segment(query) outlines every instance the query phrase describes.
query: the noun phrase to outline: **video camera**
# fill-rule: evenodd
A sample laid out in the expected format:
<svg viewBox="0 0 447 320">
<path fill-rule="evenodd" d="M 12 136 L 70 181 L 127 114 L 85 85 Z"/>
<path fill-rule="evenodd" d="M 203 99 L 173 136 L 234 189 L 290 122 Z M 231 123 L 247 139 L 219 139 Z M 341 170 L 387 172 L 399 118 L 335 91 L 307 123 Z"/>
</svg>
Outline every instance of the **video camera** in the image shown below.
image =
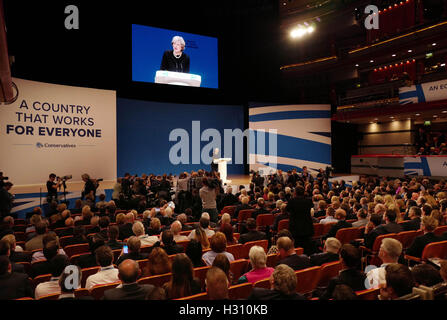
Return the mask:
<svg viewBox="0 0 447 320">
<path fill-rule="evenodd" d="M 58 180 L 65 181 L 71 179 L 72 179 L 72 175 L 66 175 L 61 177 L 57 176 L 56 179 Z"/>
</svg>

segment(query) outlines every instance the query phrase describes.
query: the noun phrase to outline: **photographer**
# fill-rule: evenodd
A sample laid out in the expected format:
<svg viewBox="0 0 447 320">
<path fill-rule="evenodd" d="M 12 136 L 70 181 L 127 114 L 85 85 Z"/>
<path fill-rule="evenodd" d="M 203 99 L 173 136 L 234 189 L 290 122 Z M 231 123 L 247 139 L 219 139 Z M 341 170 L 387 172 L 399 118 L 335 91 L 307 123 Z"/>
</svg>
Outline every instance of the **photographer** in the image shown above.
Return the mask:
<svg viewBox="0 0 447 320">
<path fill-rule="evenodd" d="M 54 201 L 58 202 L 57 195 L 58 189 L 61 185 L 61 181 L 59 179 L 56 183 L 55 181 L 56 179 L 56 175 L 53 173 L 52 172 L 49 176 L 49 179 L 46 184 L 47 188 L 47 193 L 48 191 L 47 198 L 47 203 L 49 204 Z"/>
<path fill-rule="evenodd" d="M 6 182 L 4 181 L 8 180 L 8 177 L 3 176 L 3 172 L 0 172 L 0 188 L 3 188 Z"/>
<path fill-rule="evenodd" d="M 3 220 L 3 217 L 11 215 L 11 210 L 13 206 L 13 196 L 9 191 L 13 185 L 11 182 L 6 182 L 0 189 L 0 216 Z"/>
<path fill-rule="evenodd" d="M 202 201 L 202 212 L 208 212 L 210 216 L 210 221 L 217 223 L 218 219 L 218 213 L 216 204 L 216 200 L 219 189 L 218 180 L 214 179 L 203 178 L 203 187 L 199 190 L 199 194 Z"/>
<path fill-rule="evenodd" d="M 93 202 L 95 202 L 96 196 L 96 191 L 97 187 L 93 181 L 88 174 L 83 174 L 81 177 L 82 179 L 85 183 L 84 188 L 81 194 L 81 199 L 85 199 L 85 198 L 88 194 L 93 200 Z"/>
</svg>

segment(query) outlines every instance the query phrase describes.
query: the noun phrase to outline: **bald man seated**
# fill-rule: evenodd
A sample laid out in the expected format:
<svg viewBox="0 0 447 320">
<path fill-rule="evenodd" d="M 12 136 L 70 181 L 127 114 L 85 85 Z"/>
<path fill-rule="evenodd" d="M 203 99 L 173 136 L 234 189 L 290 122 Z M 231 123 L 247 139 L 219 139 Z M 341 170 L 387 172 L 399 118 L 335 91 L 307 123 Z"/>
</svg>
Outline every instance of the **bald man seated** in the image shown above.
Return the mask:
<svg viewBox="0 0 447 320">
<path fill-rule="evenodd" d="M 141 271 L 137 262 L 131 259 L 125 259 L 119 266 L 119 272 L 118 277 L 121 281 L 123 283 L 116 288 L 105 290 L 103 300 L 165 300 L 165 291 L 162 289 L 149 284 L 141 285 L 136 282 L 141 273 Z"/>
</svg>

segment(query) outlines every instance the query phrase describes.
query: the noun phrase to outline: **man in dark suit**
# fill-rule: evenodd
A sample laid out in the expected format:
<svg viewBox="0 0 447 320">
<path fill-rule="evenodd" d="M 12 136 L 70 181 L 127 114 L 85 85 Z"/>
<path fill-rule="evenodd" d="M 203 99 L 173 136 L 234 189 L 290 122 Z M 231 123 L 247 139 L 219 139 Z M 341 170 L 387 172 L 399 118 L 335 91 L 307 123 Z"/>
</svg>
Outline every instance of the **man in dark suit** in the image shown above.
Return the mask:
<svg viewBox="0 0 447 320">
<path fill-rule="evenodd" d="M 151 249 L 155 248 L 156 247 L 160 247 L 164 249 L 168 255 L 171 255 L 184 252 L 184 247 L 175 243 L 173 233 L 171 230 L 166 230 L 162 232 L 162 237 L 161 235 L 162 240 L 157 242 L 153 245 Z"/>
<path fill-rule="evenodd" d="M 330 237 L 335 237 L 338 230 L 345 228 L 351 228 L 353 224 L 346 222 L 346 211 L 342 209 L 337 209 L 335 213 L 335 217 L 338 221 L 337 223 L 333 225 L 327 234 L 322 237 L 322 239 L 326 239 Z"/>
<path fill-rule="evenodd" d="M 16 299 L 24 297 L 34 297 L 28 277 L 28 275 L 21 273 L 12 272 L 12 267 L 8 257 L 5 255 L 0 256 L 0 300 L 7 300 Z"/>
<path fill-rule="evenodd" d="M 346 244 L 341 247 L 340 253 L 340 258 L 343 264 L 343 270 L 339 272 L 338 276 L 331 279 L 328 286 L 326 290 L 320 298 L 322 300 L 327 300 L 331 298 L 334 290 L 337 285 L 342 284 L 346 285 L 354 291 L 359 291 L 365 289 L 365 283 L 366 275 L 361 271 L 359 269 L 361 262 L 361 254 L 359 249 L 350 244 Z"/>
<path fill-rule="evenodd" d="M 165 291 L 161 288 L 156 287 L 152 285 L 141 285 L 136 282 L 141 272 L 138 263 L 131 259 L 125 259 L 119 266 L 119 273 L 118 278 L 122 281 L 122 285 L 117 288 L 110 289 L 104 292 L 103 300 L 165 300 Z"/>
<path fill-rule="evenodd" d="M 107 240 L 108 238 L 108 227 L 110 223 L 110 218 L 107 216 L 102 216 L 99 220 L 99 226 L 100 230 L 98 233 L 103 239 Z"/>
<path fill-rule="evenodd" d="M 435 235 L 434 232 L 439 222 L 434 218 L 430 216 L 423 216 L 421 223 L 421 227 L 424 233 L 424 234 L 415 238 L 411 246 L 407 249 L 406 254 L 412 256 L 420 258 L 424 249 L 427 244 L 434 242 L 438 242 L 444 240 L 440 237 Z"/>
<path fill-rule="evenodd" d="M 290 267 L 295 271 L 307 268 L 312 266 L 310 259 L 305 255 L 297 255 L 295 250 L 293 241 L 288 237 L 280 237 L 277 241 L 277 245 L 279 252 L 280 256 L 280 260 L 278 261 L 277 265 L 284 264 Z"/>
<path fill-rule="evenodd" d="M 341 244 L 339 240 L 333 237 L 329 237 L 331 238 L 327 238 L 324 244 L 323 251 L 322 253 L 316 253 L 311 255 L 310 257 L 311 263 L 315 266 L 320 266 L 323 264 L 340 260 L 339 255 L 339 251 L 341 247 Z"/>
<path fill-rule="evenodd" d="M 125 215 L 125 224 L 119 226 L 119 240 L 123 241 L 124 240 L 134 235 L 133 230 L 132 232 L 133 223 L 135 218 L 133 214 L 133 213 L 130 212 Z"/>
<path fill-rule="evenodd" d="M 105 243 L 104 239 L 98 234 L 93 235 L 95 236 L 89 237 L 89 244 L 90 254 L 86 255 L 82 255 L 78 257 L 76 263 L 81 269 L 86 268 L 95 267 L 93 266 L 98 266 L 98 263 L 96 259 L 96 249 L 97 249 L 105 244 Z"/>
<path fill-rule="evenodd" d="M 243 197 L 241 200 L 241 205 L 238 205 L 235 210 L 234 214 L 232 218 L 237 219 L 240 211 L 243 210 L 253 209 L 249 204 L 249 197 L 247 196 L 248 197 Z"/>
<path fill-rule="evenodd" d="M 289 201 L 287 205 L 286 210 L 290 214 L 289 223 L 289 228 L 295 240 L 295 246 L 304 248 L 304 253 L 308 255 L 312 254 L 314 250 L 313 245 L 311 239 L 314 233 L 313 224 L 311 214 L 311 209 L 313 206 L 313 202 L 309 199 L 305 198 L 304 193 L 304 187 L 298 186 L 295 190 L 295 196 Z"/>
<path fill-rule="evenodd" d="M 256 217 L 260 214 L 267 214 L 271 212 L 265 208 L 265 201 L 263 198 L 259 198 L 258 200 L 257 198 L 257 206 L 251 216 L 252 216 L 252 218 L 256 219 Z"/>
<path fill-rule="evenodd" d="M 44 248 L 43 249 L 43 254 L 46 259 L 46 261 L 42 261 L 37 263 L 33 263 L 31 266 L 30 277 L 34 278 L 39 275 L 47 274 L 52 273 L 52 269 L 50 261 L 58 254 L 58 250 L 59 248 L 58 244 L 56 240 L 53 240 L 46 243 Z"/>
<path fill-rule="evenodd" d="M 386 222 L 378 227 L 378 232 L 381 234 L 398 233 L 404 231 L 402 227 L 402 226 L 395 222 L 397 216 L 396 211 L 389 209 L 384 213 L 383 220 Z"/>
<path fill-rule="evenodd" d="M 122 249 L 123 245 L 123 243 L 119 241 L 117 241 L 119 233 L 119 229 L 118 228 L 116 225 L 113 225 L 108 227 L 108 241 L 105 243 L 113 250 Z"/>
<path fill-rule="evenodd" d="M 246 225 L 248 230 L 248 232 L 240 235 L 239 243 L 243 244 L 247 242 L 261 240 L 267 239 L 266 237 L 266 233 L 262 232 L 256 230 L 256 223 L 255 219 L 251 218 L 248 218 L 247 221 Z"/>
<path fill-rule="evenodd" d="M 371 214 L 369 221 L 365 228 L 364 233 L 363 242 L 364 246 L 370 249 L 372 249 L 374 243 L 376 238 L 381 234 L 379 229 L 378 231 L 378 227 L 381 225 L 382 217 L 382 216 L 378 214 Z"/>
<path fill-rule="evenodd" d="M 404 231 L 418 230 L 420 229 L 421 219 L 422 212 L 420 208 L 416 206 L 414 206 L 410 208 L 409 213 L 409 217 L 411 220 L 405 222 L 400 224 L 403 227 Z"/>
<path fill-rule="evenodd" d="M 222 197 L 220 204 L 220 208 L 224 208 L 226 206 L 230 206 L 235 205 L 238 203 L 238 199 L 232 192 L 232 187 L 228 187 L 226 192 Z"/>
<path fill-rule="evenodd" d="M 275 269 L 270 279 L 271 287 L 273 289 L 257 288 L 253 288 L 248 300 L 306 300 L 304 296 L 296 292 L 297 278 L 294 270 L 288 266 L 284 264 L 279 264 Z"/>
</svg>

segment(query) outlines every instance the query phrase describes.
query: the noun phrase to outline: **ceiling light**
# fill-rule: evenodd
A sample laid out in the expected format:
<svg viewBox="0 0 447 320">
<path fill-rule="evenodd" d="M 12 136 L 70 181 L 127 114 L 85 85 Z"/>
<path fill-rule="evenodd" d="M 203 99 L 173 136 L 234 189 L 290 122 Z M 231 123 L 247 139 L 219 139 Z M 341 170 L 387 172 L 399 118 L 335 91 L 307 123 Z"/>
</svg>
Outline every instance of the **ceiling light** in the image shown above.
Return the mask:
<svg viewBox="0 0 447 320">
<path fill-rule="evenodd" d="M 447 113 L 447 110 L 443 110 L 445 111 L 442 111 L 442 113 Z"/>
<path fill-rule="evenodd" d="M 359 67 L 359 64 L 354 65 L 357 67 Z"/>
<path fill-rule="evenodd" d="M 392 57 L 396 57 L 396 54 L 393 54 Z"/>
<path fill-rule="evenodd" d="M 434 118 L 439 117 L 437 115 L 433 115 Z"/>
<path fill-rule="evenodd" d="M 370 63 L 373 63 L 374 61 L 375 60 L 370 60 Z"/>
<path fill-rule="evenodd" d="M 390 119 L 394 119 L 394 116 L 390 116 Z"/>
<path fill-rule="evenodd" d="M 419 116 L 421 115 L 418 113 L 414 115 Z"/>
<path fill-rule="evenodd" d="M 307 28 L 307 33 L 311 33 L 315 31 L 315 28 L 312 26 L 311 26 Z"/>
<path fill-rule="evenodd" d="M 447 65 L 444 63 L 443 63 L 439 66 L 444 67 Z"/>
<path fill-rule="evenodd" d="M 436 46 L 438 44 L 434 43 L 433 42 L 432 46 Z"/>
<path fill-rule="evenodd" d="M 411 49 L 407 51 L 410 53 L 413 51 Z"/>
</svg>

